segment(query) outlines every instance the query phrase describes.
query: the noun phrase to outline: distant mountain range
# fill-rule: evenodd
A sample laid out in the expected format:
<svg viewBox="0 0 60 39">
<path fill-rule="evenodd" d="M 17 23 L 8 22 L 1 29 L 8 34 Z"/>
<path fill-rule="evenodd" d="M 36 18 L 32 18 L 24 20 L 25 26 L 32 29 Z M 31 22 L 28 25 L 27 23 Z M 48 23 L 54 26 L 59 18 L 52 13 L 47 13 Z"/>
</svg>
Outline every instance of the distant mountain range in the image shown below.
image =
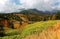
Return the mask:
<svg viewBox="0 0 60 39">
<path fill-rule="evenodd" d="M 20 12 L 19 13 L 27 15 L 30 14 L 41 15 L 51 15 L 55 12 L 44 11 L 40 11 L 36 9 L 29 9 L 27 10 L 23 10 Z"/>
<path fill-rule="evenodd" d="M 23 10 L 19 12 L 12 12 L 12 13 L 7 13 L 7 14 L 12 14 L 13 15 L 15 14 L 15 15 L 19 15 L 20 18 L 21 16 L 28 19 L 29 21 L 40 21 L 40 20 L 47 20 L 47 19 L 52 19 L 53 17 L 57 17 L 55 16 L 56 15 L 56 12 L 60 13 L 60 11 L 58 10 L 57 11 L 53 10 L 53 11 L 40 11 L 36 9 L 27 9 L 27 10 Z M 54 19 L 56 19 L 54 18 Z M 4 13 L 3 13 L 4 14 Z M 60 16 L 60 15 L 59 16 Z M 60 18 L 60 17 L 59 17 Z"/>
<path fill-rule="evenodd" d="M 33 15 L 33 13 L 38 14 L 52 14 L 56 12 L 60 12 L 60 10 L 56 10 L 48 11 L 42 11 L 35 9 L 26 9 L 28 10 L 22 9 L 21 11 L 17 12 L 11 12 L 14 13 L 19 13 L 24 14 L 22 13 L 28 14 L 32 13 Z M 0 13 L 1 14 L 11 14 L 9 13 Z"/>
</svg>

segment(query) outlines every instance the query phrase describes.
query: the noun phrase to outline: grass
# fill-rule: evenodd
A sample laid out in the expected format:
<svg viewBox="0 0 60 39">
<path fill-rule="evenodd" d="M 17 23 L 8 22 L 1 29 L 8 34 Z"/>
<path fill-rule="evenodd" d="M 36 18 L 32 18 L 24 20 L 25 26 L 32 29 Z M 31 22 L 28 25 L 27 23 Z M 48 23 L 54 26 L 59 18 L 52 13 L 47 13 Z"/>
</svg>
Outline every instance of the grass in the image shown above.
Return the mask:
<svg viewBox="0 0 60 39">
<path fill-rule="evenodd" d="M 47 21 L 35 22 L 37 23 L 27 25 L 22 31 L 18 30 L 14 29 L 16 30 L 12 29 L 8 29 L 6 32 L 7 35 L 3 37 L 0 37 L 0 39 L 24 39 L 25 36 L 26 38 L 26 36 L 39 33 L 47 29 L 53 25 L 60 21 L 60 20 L 53 20 L 51 21 Z"/>
<path fill-rule="evenodd" d="M 22 39 L 26 36 L 28 35 L 35 34 L 39 33 L 47 29 L 58 22 L 60 21 L 54 21 L 56 20 L 52 21 L 44 21 L 46 22 L 43 21 L 39 22 L 29 25 L 27 25 L 21 33 L 21 39 Z"/>
</svg>

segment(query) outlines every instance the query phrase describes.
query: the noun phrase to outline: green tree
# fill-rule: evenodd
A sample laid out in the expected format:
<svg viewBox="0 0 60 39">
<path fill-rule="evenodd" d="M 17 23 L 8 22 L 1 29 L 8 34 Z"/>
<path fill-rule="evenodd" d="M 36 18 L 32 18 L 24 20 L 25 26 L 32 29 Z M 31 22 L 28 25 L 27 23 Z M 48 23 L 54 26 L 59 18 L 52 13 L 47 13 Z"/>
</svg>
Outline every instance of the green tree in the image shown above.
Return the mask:
<svg viewBox="0 0 60 39">
<path fill-rule="evenodd" d="M 56 20 L 60 20 L 60 12 L 57 12 L 56 15 Z"/>
</svg>

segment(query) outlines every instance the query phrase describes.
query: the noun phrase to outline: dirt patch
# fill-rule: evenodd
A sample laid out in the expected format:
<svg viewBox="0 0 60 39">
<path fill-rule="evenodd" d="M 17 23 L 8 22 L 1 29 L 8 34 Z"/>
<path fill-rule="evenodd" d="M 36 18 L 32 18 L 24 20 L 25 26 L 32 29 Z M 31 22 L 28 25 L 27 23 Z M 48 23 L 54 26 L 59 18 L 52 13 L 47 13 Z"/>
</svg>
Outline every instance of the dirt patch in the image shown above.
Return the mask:
<svg viewBox="0 0 60 39">
<path fill-rule="evenodd" d="M 43 32 L 36 34 L 27 36 L 23 39 L 60 39 L 60 23 L 56 23 L 58 24 L 53 25 L 53 27 L 51 27 L 47 30 L 45 31 L 41 31 Z"/>
</svg>

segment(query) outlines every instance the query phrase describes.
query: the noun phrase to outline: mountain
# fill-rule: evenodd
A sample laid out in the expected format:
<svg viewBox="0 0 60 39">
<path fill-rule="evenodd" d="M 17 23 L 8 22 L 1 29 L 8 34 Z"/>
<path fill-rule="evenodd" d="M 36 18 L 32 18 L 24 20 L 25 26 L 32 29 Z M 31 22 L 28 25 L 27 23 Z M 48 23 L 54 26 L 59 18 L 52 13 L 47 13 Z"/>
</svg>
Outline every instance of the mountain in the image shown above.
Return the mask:
<svg viewBox="0 0 60 39">
<path fill-rule="evenodd" d="M 27 15 L 29 14 L 40 15 L 38 16 L 43 15 L 43 16 L 46 15 L 51 15 L 52 12 L 47 11 L 43 12 L 45 11 L 40 11 L 36 9 L 29 9 L 27 10 L 23 10 L 19 13 Z"/>
<path fill-rule="evenodd" d="M 25 9 L 19 12 L 13 12 L 8 14 L 16 14 L 14 15 L 18 14 L 20 18 L 21 17 L 27 18 L 29 21 L 39 21 L 48 19 L 52 19 L 52 17 L 55 17 L 56 12 L 51 12 L 53 11 L 49 12 L 51 11 L 40 11 L 36 9 L 29 9 L 25 10 Z M 59 13 L 60 13 L 60 12 L 59 11 Z"/>
</svg>

